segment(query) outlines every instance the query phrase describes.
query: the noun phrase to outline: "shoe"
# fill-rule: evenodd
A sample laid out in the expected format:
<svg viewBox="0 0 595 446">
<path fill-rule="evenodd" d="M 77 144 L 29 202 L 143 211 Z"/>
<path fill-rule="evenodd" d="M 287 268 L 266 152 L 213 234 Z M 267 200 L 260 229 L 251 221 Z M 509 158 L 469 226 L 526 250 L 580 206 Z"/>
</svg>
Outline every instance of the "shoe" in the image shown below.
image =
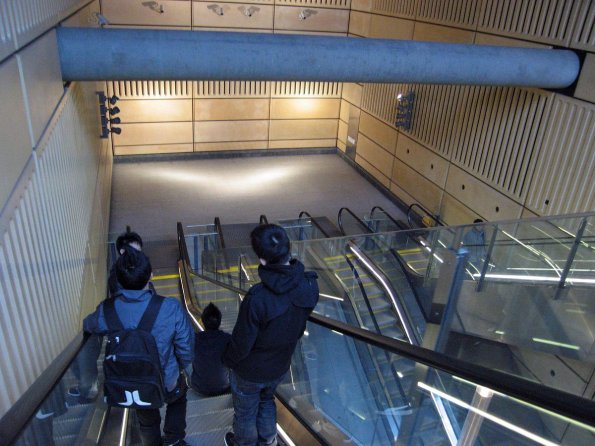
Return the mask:
<svg viewBox="0 0 595 446">
<path fill-rule="evenodd" d="M 232 432 L 227 432 L 224 438 L 225 446 L 235 446 L 234 435 Z"/>
<path fill-rule="evenodd" d="M 79 386 L 73 386 L 68 389 L 68 395 L 74 397 L 80 397 L 80 391 L 78 387 Z"/>
</svg>

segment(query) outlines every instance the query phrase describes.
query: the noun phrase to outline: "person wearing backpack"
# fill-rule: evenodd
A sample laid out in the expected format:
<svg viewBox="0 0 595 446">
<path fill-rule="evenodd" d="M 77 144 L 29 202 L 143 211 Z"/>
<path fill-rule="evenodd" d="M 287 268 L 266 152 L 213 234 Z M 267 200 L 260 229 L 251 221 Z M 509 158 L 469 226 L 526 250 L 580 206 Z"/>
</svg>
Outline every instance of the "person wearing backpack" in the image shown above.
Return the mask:
<svg viewBox="0 0 595 446">
<path fill-rule="evenodd" d="M 182 370 L 189 374 L 193 353 L 194 331 L 187 315 L 179 301 L 175 298 L 158 296 L 148 285 L 152 274 L 150 261 L 144 253 L 126 244 L 116 264 L 116 277 L 122 288 L 113 298 L 103 301 L 94 312 L 85 318 L 83 326 L 86 333 L 107 335 L 106 352 L 104 362 L 104 395 L 108 404 L 112 406 L 135 409 L 140 426 L 140 436 L 144 446 L 171 445 L 188 445 L 185 441 L 187 394 L 187 385 Z M 162 439 L 160 427 L 161 419 L 159 408 L 163 403 L 167 404 Z"/>
</svg>

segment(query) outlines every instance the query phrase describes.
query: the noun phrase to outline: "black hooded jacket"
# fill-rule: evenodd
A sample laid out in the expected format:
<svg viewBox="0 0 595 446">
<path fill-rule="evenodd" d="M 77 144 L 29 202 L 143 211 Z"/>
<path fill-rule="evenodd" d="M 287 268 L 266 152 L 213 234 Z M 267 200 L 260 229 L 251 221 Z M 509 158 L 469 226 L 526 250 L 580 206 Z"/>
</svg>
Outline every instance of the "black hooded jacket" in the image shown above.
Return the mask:
<svg viewBox="0 0 595 446">
<path fill-rule="evenodd" d="M 302 263 L 294 259 L 287 265 L 268 265 L 259 267 L 261 282 L 251 287 L 241 304 L 231 340 L 224 355 L 224 363 L 245 380 L 261 383 L 272 381 L 282 376 L 289 368 L 292 355 L 298 340 L 303 335 L 308 317 L 316 305 L 319 293 L 316 272 L 306 272 Z"/>
</svg>

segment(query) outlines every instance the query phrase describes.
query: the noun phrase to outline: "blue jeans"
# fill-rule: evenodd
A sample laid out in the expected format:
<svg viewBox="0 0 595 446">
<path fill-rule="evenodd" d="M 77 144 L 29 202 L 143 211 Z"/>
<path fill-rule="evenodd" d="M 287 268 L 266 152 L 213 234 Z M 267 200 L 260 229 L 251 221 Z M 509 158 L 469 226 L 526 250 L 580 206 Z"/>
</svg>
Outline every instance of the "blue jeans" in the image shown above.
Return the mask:
<svg viewBox="0 0 595 446">
<path fill-rule="evenodd" d="M 239 446 L 273 446 L 277 445 L 276 410 L 274 398 L 274 392 L 277 386 L 283 379 L 285 374 L 276 380 L 264 383 L 256 383 L 245 380 L 232 371 L 230 375 L 230 379 L 233 398 L 234 414 L 233 426 L 234 434 L 234 443 Z"/>
</svg>

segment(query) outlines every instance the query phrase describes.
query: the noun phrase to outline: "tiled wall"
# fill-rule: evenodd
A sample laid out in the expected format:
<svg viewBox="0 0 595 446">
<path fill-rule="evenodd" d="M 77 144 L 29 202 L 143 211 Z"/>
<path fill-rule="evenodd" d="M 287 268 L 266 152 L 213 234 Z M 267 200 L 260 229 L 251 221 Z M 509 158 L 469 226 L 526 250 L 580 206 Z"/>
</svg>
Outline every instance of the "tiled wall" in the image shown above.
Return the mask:
<svg viewBox="0 0 595 446">
<path fill-rule="evenodd" d="M 561 93 L 537 89 L 406 84 L 345 84 L 343 90 L 337 147 L 343 150 L 347 148 L 348 118 L 356 113 L 360 115 L 357 139 L 356 162 L 407 204 L 418 202 L 450 224 L 470 223 L 477 216 L 491 221 L 538 215 L 550 215 L 595 210 L 593 187 L 595 176 L 595 138 L 594 131 L 595 93 L 594 66 L 595 36 L 593 32 L 595 13 L 592 1 L 555 1 L 534 2 L 526 0 L 503 2 L 492 0 L 421 0 L 415 1 L 353 0 L 349 32 L 351 36 L 367 38 L 391 38 L 464 43 L 540 47 L 562 46 L 585 51 L 585 62 L 575 89 Z M 415 92 L 412 125 L 408 131 L 395 127 L 397 94 Z"/>
<path fill-rule="evenodd" d="M 0 366 L 0 418 L 81 330 L 81 316 L 90 312 L 105 294 L 106 271 L 105 267 L 112 157 L 109 142 L 100 140 L 96 85 L 92 83 L 64 85 L 61 78 L 54 25 L 84 7 L 99 9 L 99 2 L 25 0 L 0 2 L 0 187 L 0 340 L 2 359 Z M 69 23 L 86 26 L 93 24 L 77 15 L 68 19 Z"/>
</svg>

